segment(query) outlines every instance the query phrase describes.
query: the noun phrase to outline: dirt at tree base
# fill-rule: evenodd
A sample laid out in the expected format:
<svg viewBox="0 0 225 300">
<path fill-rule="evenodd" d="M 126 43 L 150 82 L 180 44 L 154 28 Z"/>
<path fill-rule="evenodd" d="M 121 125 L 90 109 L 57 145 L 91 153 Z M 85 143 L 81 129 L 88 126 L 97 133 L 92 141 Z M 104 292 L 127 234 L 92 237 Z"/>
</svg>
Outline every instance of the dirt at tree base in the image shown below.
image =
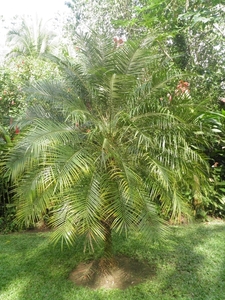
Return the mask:
<svg viewBox="0 0 225 300">
<path fill-rule="evenodd" d="M 76 285 L 88 287 L 92 289 L 98 289 L 102 288 L 107 289 L 125 289 L 131 286 L 137 285 L 150 279 L 155 275 L 156 269 L 154 265 L 150 265 L 147 261 L 139 261 L 135 259 L 124 256 L 116 256 L 113 261 L 115 262 L 110 266 L 103 272 L 100 266 L 102 260 L 97 260 L 93 261 L 80 263 L 72 272 L 68 278 L 76 284 Z"/>
</svg>

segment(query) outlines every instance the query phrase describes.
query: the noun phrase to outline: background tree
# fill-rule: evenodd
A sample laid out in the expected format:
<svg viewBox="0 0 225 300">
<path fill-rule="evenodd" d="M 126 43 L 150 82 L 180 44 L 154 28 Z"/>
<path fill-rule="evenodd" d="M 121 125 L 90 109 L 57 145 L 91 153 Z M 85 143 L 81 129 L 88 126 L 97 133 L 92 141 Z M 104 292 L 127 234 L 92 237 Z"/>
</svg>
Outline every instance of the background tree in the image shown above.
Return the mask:
<svg viewBox="0 0 225 300">
<path fill-rule="evenodd" d="M 70 13 L 67 18 L 65 26 L 67 33 L 69 33 L 70 37 L 73 38 L 73 32 L 90 32 L 90 30 L 93 30 L 101 35 L 104 34 L 111 34 L 112 36 L 127 37 L 128 35 L 128 26 L 122 26 L 121 27 L 119 23 L 115 24 L 119 20 L 126 20 L 133 19 L 135 12 L 135 8 L 139 1 L 135 0 L 118 1 L 112 0 L 107 0 L 101 1 L 97 0 L 93 1 L 86 1 L 82 0 L 76 1 L 72 0 L 70 1 L 66 1 L 66 5 L 70 8 Z M 132 28 L 134 30 L 134 24 Z"/>
<path fill-rule="evenodd" d="M 204 77 L 205 82 L 200 84 L 205 86 L 201 90 L 202 94 L 206 88 L 207 94 L 213 87 L 214 93 L 216 85 L 218 89 L 221 87 L 221 80 L 223 77 L 223 52 L 224 36 L 223 32 L 224 28 L 224 13 L 225 9 L 221 1 L 202 1 L 196 0 L 188 1 L 184 0 L 166 1 L 149 1 L 143 0 L 137 5 L 136 14 L 133 21 L 135 24 L 139 24 L 139 27 L 144 27 L 156 30 L 163 33 L 162 38 L 162 43 L 178 67 L 182 70 L 198 74 L 202 76 L 201 81 Z M 124 20 L 123 23 L 125 27 L 130 24 L 130 20 Z M 217 78 L 218 75 L 221 79 Z"/>
<path fill-rule="evenodd" d="M 17 56 L 34 57 L 36 58 L 44 54 L 51 53 L 55 47 L 54 41 L 55 43 L 56 34 L 51 31 L 45 28 L 49 28 L 41 19 L 39 20 L 38 18 L 34 20 L 29 18 L 22 17 L 17 19 L 12 28 L 8 31 L 7 36 L 7 43 L 11 50 L 8 55 L 13 56 L 11 55 Z"/>
<path fill-rule="evenodd" d="M 195 93 L 195 98 L 199 101 L 207 97 L 209 105 L 213 106 L 218 104 L 218 97 L 223 95 L 223 81 L 224 75 L 223 64 L 224 34 L 223 36 L 224 24 L 224 5 L 217 1 L 203 1 L 196 0 L 188 1 L 184 0 L 166 1 L 160 1 L 156 0 L 152 1 L 145 0 L 135 1 L 131 1 L 121 4 L 117 1 L 117 5 L 112 1 L 90 3 L 80 0 L 80 3 L 71 1 L 66 4 L 71 8 L 73 18 L 67 22 L 72 37 L 80 27 L 80 31 L 84 29 L 83 25 L 91 23 L 97 32 L 109 32 L 114 36 L 121 36 L 125 39 L 134 37 L 146 33 L 146 31 L 151 31 L 159 36 L 158 41 L 162 51 L 167 55 L 170 68 L 175 68 L 184 72 L 189 72 L 186 77 L 192 85 L 192 93 Z M 104 30 L 104 24 L 106 24 L 106 28 Z"/>
</svg>

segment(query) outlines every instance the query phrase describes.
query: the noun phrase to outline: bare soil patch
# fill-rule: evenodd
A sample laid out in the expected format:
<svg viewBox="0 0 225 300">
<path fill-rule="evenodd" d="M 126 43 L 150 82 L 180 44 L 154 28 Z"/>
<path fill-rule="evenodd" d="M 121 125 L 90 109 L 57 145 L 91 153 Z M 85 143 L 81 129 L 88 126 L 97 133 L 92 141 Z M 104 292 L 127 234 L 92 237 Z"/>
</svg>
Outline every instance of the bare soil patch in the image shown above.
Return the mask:
<svg viewBox="0 0 225 300">
<path fill-rule="evenodd" d="M 217 218 L 208 218 L 208 221 L 204 223 L 207 225 L 218 225 L 216 224 L 221 225 L 225 224 L 225 219 Z"/>
<path fill-rule="evenodd" d="M 88 262 L 83 262 L 78 265 L 75 270 L 73 270 L 69 277 L 70 281 L 71 280 L 77 285 L 88 287 L 92 289 L 97 289 L 101 288 L 108 289 L 125 289 L 131 286 L 137 285 L 143 282 L 152 278 L 156 273 L 156 269 L 155 265 L 151 265 L 146 261 L 139 261 L 135 259 L 124 256 L 116 256 L 113 261 L 114 262 L 107 267 L 107 271 L 103 272 L 101 266 L 101 260 L 97 260 Z"/>
</svg>

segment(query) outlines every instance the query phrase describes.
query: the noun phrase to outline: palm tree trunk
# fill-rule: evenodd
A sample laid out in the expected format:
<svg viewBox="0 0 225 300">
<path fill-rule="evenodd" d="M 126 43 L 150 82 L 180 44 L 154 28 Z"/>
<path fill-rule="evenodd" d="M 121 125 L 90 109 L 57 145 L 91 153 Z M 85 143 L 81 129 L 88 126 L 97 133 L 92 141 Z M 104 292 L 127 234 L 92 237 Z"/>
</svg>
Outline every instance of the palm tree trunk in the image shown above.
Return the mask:
<svg viewBox="0 0 225 300">
<path fill-rule="evenodd" d="M 105 233 L 104 246 L 104 250 L 103 257 L 111 259 L 109 258 L 111 258 L 113 254 L 112 253 L 112 232 L 111 225 L 109 221 L 103 221 L 103 224 L 105 232 L 104 235 Z"/>
<path fill-rule="evenodd" d="M 104 274 L 109 274 L 112 267 L 115 266 L 115 262 L 113 256 L 112 237 L 112 231 L 111 227 L 112 221 L 108 220 L 101 221 L 104 227 L 104 236 L 105 234 L 104 243 L 104 250 L 103 255 L 99 262 L 99 268 L 103 275 Z"/>
</svg>

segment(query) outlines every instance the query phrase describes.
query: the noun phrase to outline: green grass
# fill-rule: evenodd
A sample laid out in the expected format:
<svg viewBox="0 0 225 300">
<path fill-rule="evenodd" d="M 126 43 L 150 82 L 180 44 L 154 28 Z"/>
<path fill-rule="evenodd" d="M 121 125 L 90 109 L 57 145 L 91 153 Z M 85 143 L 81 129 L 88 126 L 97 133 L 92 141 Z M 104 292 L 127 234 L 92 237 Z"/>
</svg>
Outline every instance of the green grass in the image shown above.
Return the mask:
<svg viewBox="0 0 225 300">
<path fill-rule="evenodd" d="M 83 253 L 83 247 L 81 240 L 72 248 L 61 251 L 60 247 L 54 247 L 49 241 L 49 233 L 27 233 L 4 235 L 0 235 L 0 300 L 83 300 L 137 300 L 141 299 L 158 300 L 168 300 L 175 299 L 184 300 L 197 299 L 208 300 L 225 299 L 225 223 L 211 225 L 193 225 L 172 227 L 167 242 L 163 244 L 149 244 L 135 234 L 127 240 L 122 237 L 114 237 L 115 253 L 121 253 L 141 259 L 147 259 L 156 269 L 156 274 L 151 280 L 123 291 L 119 290 L 100 290 L 96 291 L 76 286 L 68 280 L 68 275 L 80 261 L 92 257 Z"/>
</svg>

